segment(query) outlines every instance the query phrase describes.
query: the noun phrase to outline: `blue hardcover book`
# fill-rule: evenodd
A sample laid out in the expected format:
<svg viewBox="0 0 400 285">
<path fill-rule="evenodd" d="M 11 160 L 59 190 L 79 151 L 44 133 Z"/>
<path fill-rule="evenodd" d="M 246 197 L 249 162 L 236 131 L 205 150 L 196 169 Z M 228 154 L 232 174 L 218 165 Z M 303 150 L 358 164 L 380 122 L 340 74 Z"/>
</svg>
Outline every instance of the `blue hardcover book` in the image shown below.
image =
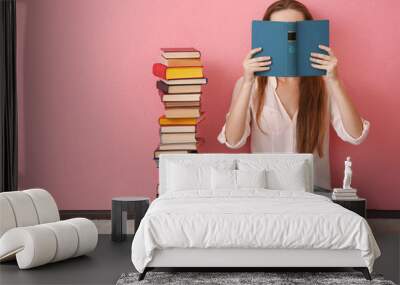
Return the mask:
<svg viewBox="0 0 400 285">
<path fill-rule="evenodd" d="M 256 72 L 256 76 L 278 76 L 282 77 L 305 76 L 321 76 L 326 74 L 325 70 L 313 68 L 309 59 L 311 52 L 315 52 L 328 54 L 317 46 L 321 44 L 329 47 L 329 20 L 314 20 L 312 21 L 282 22 L 270 21 L 252 21 L 252 48 L 262 47 L 262 51 L 254 56 L 271 56 L 272 61 L 270 70 L 261 72 Z"/>
</svg>

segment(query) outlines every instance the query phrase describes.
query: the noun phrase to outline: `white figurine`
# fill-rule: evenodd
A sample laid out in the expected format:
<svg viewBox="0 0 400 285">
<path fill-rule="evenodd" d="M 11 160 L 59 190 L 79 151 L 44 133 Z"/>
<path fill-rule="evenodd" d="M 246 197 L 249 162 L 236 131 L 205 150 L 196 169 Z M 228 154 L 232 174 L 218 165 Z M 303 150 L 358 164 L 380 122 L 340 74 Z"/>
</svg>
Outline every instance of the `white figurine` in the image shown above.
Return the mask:
<svg viewBox="0 0 400 285">
<path fill-rule="evenodd" d="M 343 183 L 343 189 L 352 189 L 351 185 L 352 175 L 352 164 L 350 156 L 349 158 L 348 156 L 345 162 L 344 176 Z"/>
</svg>

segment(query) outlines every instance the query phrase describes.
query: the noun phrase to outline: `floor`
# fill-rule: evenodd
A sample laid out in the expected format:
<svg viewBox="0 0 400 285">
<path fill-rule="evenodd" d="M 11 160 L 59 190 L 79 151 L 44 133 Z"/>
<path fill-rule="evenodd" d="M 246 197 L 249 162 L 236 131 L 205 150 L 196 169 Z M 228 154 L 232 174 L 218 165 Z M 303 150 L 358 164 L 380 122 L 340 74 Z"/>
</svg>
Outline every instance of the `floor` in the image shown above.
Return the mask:
<svg viewBox="0 0 400 285">
<path fill-rule="evenodd" d="M 100 235 L 98 245 L 95 251 L 87 256 L 83 256 L 68 260 L 28 270 L 18 270 L 16 263 L 12 262 L 5 263 L 0 265 L 0 285 L 19 284 L 111 284 L 115 284 L 122 273 L 127 272 L 132 272 L 134 268 L 130 260 L 130 249 L 132 238 L 120 243 L 112 242 L 110 235 Z"/>
<path fill-rule="evenodd" d="M 109 235 L 100 235 L 98 247 L 93 253 L 88 256 L 79 257 L 74 259 L 48 265 L 29 270 L 18 270 L 15 262 L 4 263 L 0 265 L 0 285 L 17 284 L 115 284 L 121 274 L 125 272 L 135 271 L 130 260 L 130 253 L 131 237 L 124 242 L 118 243 L 112 242 Z M 393 281 L 398 284 L 400 283 L 400 233 L 374 233 L 383 255 L 375 263 L 375 272 L 383 274 L 385 278 Z"/>
</svg>

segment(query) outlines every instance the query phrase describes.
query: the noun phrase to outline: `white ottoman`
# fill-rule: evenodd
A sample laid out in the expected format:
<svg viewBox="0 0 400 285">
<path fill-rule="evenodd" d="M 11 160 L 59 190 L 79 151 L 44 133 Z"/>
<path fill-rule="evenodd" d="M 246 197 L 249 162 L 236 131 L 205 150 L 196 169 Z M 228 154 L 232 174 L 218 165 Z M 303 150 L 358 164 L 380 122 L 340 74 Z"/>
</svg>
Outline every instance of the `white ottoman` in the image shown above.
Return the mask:
<svg viewBox="0 0 400 285">
<path fill-rule="evenodd" d="M 40 189 L 33 189 L 31 190 L 0 193 L 0 261 L 10 260 L 16 258 L 18 265 L 20 269 L 27 269 L 45 264 L 83 255 L 95 249 L 98 239 L 98 234 L 96 226 L 90 220 L 83 218 L 77 218 L 60 221 L 57 207 L 54 200 L 47 191 Z"/>
</svg>

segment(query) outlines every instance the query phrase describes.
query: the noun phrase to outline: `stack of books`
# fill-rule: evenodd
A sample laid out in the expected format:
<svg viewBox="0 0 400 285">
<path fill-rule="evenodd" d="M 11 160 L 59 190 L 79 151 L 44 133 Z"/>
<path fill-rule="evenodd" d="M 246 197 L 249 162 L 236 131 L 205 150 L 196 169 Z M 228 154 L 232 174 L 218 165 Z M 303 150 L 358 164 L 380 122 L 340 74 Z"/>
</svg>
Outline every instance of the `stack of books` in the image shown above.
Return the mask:
<svg viewBox="0 0 400 285">
<path fill-rule="evenodd" d="M 160 144 L 154 152 L 154 158 L 158 166 L 159 154 L 166 153 L 188 153 L 197 152 L 198 146 L 201 140 L 197 137 L 197 126 L 204 118 L 204 112 L 201 111 L 201 104 L 202 86 L 207 84 L 207 78 L 204 77 L 200 51 L 193 48 L 163 48 L 161 51 L 162 62 L 153 64 L 153 74 L 159 78 L 156 84 L 161 100 L 165 108 L 165 113 L 159 118 L 160 132 Z"/>
<path fill-rule="evenodd" d="M 357 200 L 358 198 L 357 194 L 357 190 L 353 188 L 351 189 L 334 188 L 333 190 L 332 197 L 333 200 Z"/>
</svg>

